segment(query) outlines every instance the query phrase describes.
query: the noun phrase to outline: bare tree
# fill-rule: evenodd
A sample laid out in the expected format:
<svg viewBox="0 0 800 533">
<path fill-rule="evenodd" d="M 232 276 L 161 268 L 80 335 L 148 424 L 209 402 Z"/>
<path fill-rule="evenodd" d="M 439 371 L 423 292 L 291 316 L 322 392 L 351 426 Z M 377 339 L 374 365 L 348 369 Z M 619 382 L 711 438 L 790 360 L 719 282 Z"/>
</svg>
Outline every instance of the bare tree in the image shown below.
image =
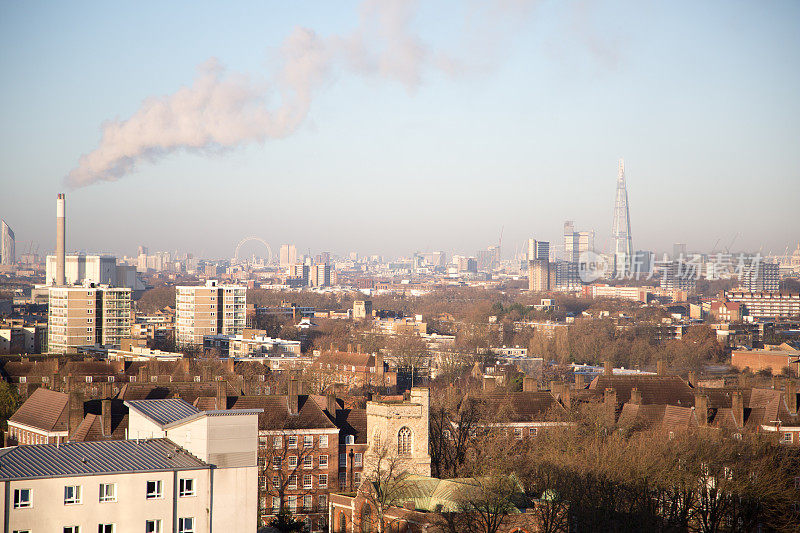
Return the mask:
<svg viewBox="0 0 800 533">
<path fill-rule="evenodd" d="M 389 445 L 385 444 L 371 454 L 362 476 L 362 482 L 357 493 L 366 500 L 361 512 L 361 531 L 376 531 L 380 533 L 397 521 L 397 517 L 390 519 L 387 515 L 387 511 L 393 507 L 401 507 L 405 499 L 409 497 L 409 492 L 412 485 L 405 467 L 407 461 L 389 449 Z M 374 518 L 371 514 L 374 509 Z"/>
</svg>

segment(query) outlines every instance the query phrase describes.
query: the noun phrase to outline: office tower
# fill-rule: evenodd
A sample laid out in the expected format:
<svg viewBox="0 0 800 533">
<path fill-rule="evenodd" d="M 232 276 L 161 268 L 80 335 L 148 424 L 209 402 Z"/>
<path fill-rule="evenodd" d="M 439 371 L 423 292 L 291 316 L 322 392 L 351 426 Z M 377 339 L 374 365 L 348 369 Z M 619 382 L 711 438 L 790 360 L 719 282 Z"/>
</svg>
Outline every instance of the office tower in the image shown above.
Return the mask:
<svg viewBox="0 0 800 533">
<path fill-rule="evenodd" d="M 279 263 L 281 267 L 287 267 L 293 264 L 297 263 L 297 253 L 296 246 L 292 244 L 282 244 L 280 250 L 280 254 Z"/>
<path fill-rule="evenodd" d="M 202 346 L 204 336 L 217 334 L 232 335 L 241 334 L 245 326 L 246 314 L 246 287 L 238 285 L 219 285 L 216 280 L 208 280 L 203 286 L 176 286 L 176 342 L 181 347 Z"/>
<path fill-rule="evenodd" d="M 687 254 L 687 249 L 685 243 L 673 243 L 673 251 L 672 260 L 678 260 L 682 258 L 686 258 Z"/>
<path fill-rule="evenodd" d="M 695 269 L 695 265 L 680 259 L 679 261 L 672 261 L 663 268 L 660 283 L 661 288 L 675 290 L 694 291 L 699 271 Z"/>
<path fill-rule="evenodd" d="M 612 232 L 612 240 L 613 272 L 616 277 L 622 277 L 629 273 L 633 250 L 630 224 L 628 200 L 625 177 L 624 166 L 624 160 L 620 159 L 619 164 Z"/>
<path fill-rule="evenodd" d="M 550 290 L 550 261 L 539 259 L 529 261 L 528 275 L 529 279 L 529 290 L 535 292 L 542 292 Z"/>
<path fill-rule="evenodd" d="M 575 231 L 573 221 L 565 221 L 564 226 L 564 261 L 572 262 L 576 263 L 580 261 L 581 254 L 594 251 L 594 231 Z"/>
<path fill-rule="evenodd" d="M 650 274 L 654 264 L 654 255 L 651 251 L 639 250 L 635 252 L 635 253 L 632 265 L 632 272 L 640 277 Z"/>
<path fill-rule="evenodd" d="M 317 287 L 331 286 L 331 268 L 329 264 L 318 264 L 311 267 L 310 274 L 310 285 Z"/>
<path fill-rule="evenodd" d="M 65 223 L 65 193 L 59 193 L 57 197 L 57 226 L 56 249 L 55 253 L 56 261 L 55 284 L 59 286 L 65 285 Z"/>
<path fill-rule="evenodd" d="M 302 279 L 302 285 L 306 286 L 309 284 L 310 266 L 301 263 L 297 263 L 289 266 L 289 277 L 291 278 Z"/>
<path fill-rule="evenodd" d="M 4 219 L 0 223 L 0 265 L 14 265 L 16 260 L 15 257 L 15 237 L 14 233 Z"/>
<path fill-rule="evenodd" d="M 549 241 L 541 241 L 531 238 L 528 242 L 528 250 L 527 257 L 528 261 L 538 260 L 549 261 L 550 252 L 550 245 Z"/>
<path fill-rule="evenodd" d="M 131 316 L 131 288 L 114 288 L 88 284 L 80 287 L 66 287 L 62 286 L 49 288 L 48 328 L 48 352 L 63 353 L 74 351 L 77 347 L 98 345 L 119 348 L 122 338 L 130 336 Z"/>
<path fill-rule="evenodd" d="M 499 246 L 490 246 L 485 250 L 479 250 L 476 254 L 477 268 L 480 270 L 492 270 L 499 264 Z"/>
</svg>

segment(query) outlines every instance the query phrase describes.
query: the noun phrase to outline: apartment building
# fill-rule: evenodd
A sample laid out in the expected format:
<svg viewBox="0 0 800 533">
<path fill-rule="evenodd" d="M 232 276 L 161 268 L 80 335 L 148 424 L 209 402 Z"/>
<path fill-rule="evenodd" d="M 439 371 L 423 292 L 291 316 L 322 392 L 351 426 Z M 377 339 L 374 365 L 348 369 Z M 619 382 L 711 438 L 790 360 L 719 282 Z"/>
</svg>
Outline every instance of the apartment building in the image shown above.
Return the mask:
<svg viewBox="0 0 800 533">
<path fill-rule="evenodd" d="M 18 532 L 120 533 L 128 531 L 198 533 L 215 530 L 252 531 L 256 529 L 256 484 L 257 410 L 200 412 L 180 399 L 129 401 L 129 424 L 135 439 L 31 445 L 0 449 L 0 480 L 4 481 L 0 512 L 4 517 L 4 530 Z"/>
<path fill-rule="evenodd" d="M 311 267 L 310 278 L 309 285 L 316 287 L 323 287 L 330 286 L 332 282 L 331 266 L 326 263 L 324 264 L 318 264 Z"/>
<path fill-rule="evenodd" d="M 528 264 L 528 287 L 529 291 L 538 292 L 550 291 L 550 264 L 548 260 L 536 259 L 534 260 L 530 260 Z"/>
<path fill-rule="evenodd" d="M 48 352 L 63 353 L 76 351 L 78 347 L 98 345 L 115 348 L 120 348 L 121 339 L 130 336 L 131 318 L 131 288 L 114 288 L 101 285 L 88 284 L 81 287 L 49 287 L 48 332 Z"/>
<path fill-rule="evenodd" d="M 208 280 L 204 286 L 176 286 L 176 343 L 180 346 L 202 347 L 204 335 L 237 335 L 242 333 L 246 324 L 246 287 L 238 285 L 219 285 L 216 280 Z"/>
<path fill-rule="evenodd" d="M 795 293 L 755 292 L 734 291 L 725 293 L 726 299 L 732 302 L 736 302 L 744 305 L 747 310 L 749 315 L 757 319 L 762 318 L 783 318 L 796 317 L 800 316 L 800 294 Z"/>
</svg>

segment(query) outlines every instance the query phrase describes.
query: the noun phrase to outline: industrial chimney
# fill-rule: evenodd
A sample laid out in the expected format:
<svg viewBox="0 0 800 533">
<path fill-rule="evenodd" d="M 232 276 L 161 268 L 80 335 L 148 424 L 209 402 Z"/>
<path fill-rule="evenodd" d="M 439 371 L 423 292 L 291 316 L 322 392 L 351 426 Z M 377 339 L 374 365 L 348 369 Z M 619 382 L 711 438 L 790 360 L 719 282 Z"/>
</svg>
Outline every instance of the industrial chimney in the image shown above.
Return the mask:
<svg viewBox="0 0 800 533">
<path fill-rule="evenodd" d="M 57 226 L 56 249 L 56 286 L 63 286 L 66 284 L 65 275 L 65 193 L 59 193 L 57 199 Z"/>
</svg>

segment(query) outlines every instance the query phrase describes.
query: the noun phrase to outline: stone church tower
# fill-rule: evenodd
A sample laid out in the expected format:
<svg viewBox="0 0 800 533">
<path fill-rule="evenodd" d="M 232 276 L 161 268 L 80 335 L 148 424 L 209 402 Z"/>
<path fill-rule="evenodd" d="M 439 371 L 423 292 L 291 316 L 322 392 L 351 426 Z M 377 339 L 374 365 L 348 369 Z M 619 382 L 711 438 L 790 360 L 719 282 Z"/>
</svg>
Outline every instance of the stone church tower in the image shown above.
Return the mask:
<svg viewBox="0 0 800 533">
<path fill-rule="evenodd" d="M 431 476 L 429 448 L 429 390 L 425 388 L 411 388 L 410 401 L 371 401 L 367 403 L 367 438 L 368 446 L 365 457 L 365 469 L 373 468 L 379 457 L 383 457 L 383 464 L 392 461 L 403 471 L 424 476 Z"/>
</svg>

